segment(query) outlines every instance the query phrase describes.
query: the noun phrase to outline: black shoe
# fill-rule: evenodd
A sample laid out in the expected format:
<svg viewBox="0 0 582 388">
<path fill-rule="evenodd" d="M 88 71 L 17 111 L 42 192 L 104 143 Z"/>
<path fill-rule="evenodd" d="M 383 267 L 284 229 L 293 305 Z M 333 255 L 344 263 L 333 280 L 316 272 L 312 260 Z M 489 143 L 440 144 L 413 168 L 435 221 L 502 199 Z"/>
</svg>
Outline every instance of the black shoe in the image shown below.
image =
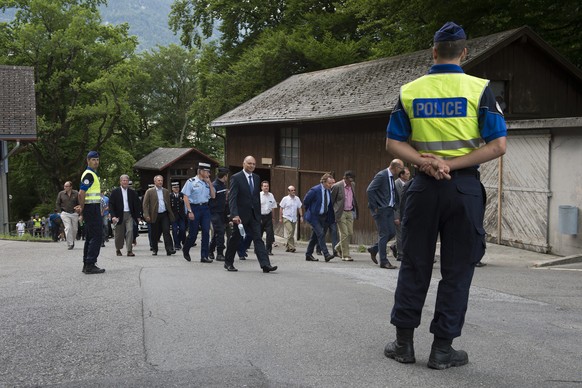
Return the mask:
<svg viewBox="0 0 582 388">
<path fill-rule="evenodd" d="M 272 256 L 273 254 L 271 250 L 269 250 L 267 251 L 268 255 Z"/>
<path fill-rule="evenodd" d="M 155 256 L 159 255 L 158 254 L 158 252 L 156 251 L 152 251 L 152 255 Z"/>
<path fill-rule="evenodd" d="M 270 265 L 262 267 L 263 272 L 266 273 L 272 272 L 277 270 L 278 267 L 276 266 L 271 266 Z"/>
<path fill-rule="evenodd" d="M 317 256 L 318 255 L 322 255 L 322 252 L 320 251 L 316 251 Z"/>
<path fill-rule="evenodd" d="M 371 256 L 371 260 L 376 264 L 378 264 L 378 262 L 376 258 L 377 252 L 375 252 L 372 248 L 368 248 L 367 250 L 370 254 Z"/>
<path fill-rule="evenodd" d="M 220 261 L 223 262 L 225 261 L 225 257 L 221 254 L 218 254 L 216 257 L 216 261 Z"/>
<path fill-rule="evenodd" d="M 171 250 L 166 252 L 170 254 L 168 255 L 176 254 L 176 250 Z"/>
<path fill-rule="evenodd" d="M 480 261 L 474 265 L 477 267 L 483 267 L 487 265 L 487 264 Z"/>
<path fill-rule="evenodd" d="M 209 259 L 214 260 L 215 258 L 214 253 L 212 252 L 210 252 L 208 256 Z"/>
<path fill-rule="evenodd" d="M 341 256 L 338 252 L 337 250 L 333 250 L 333 257 L 339 257 Z"/>
<path fill-rule="evenodd" d="M 227 271 L 231 272 L 235 272 L 239 270 L 237 269 L 232 265 L 224 265 L 224 267 Z"/>
<path fill-rule="evenodd" d="M 389 358 L 393 359 L 401 363 L 415 363 L 415 357 L 413 343 L 413 329 L 401 329 L 397 328 L 397 339 L 394 341 L 387 344 L 384 351 L 384 355 Z"/>
<path fill-rule="evenodd" d="M 456 351 L 458 350 L 453 349 L 451 345 L 443 345 L 445 346 L 436 345 L 433 343 L 427 366 L 430 368 L 435 369 L 441 370 L 453 367 L 465 365 L 468 363 L 468 356 L 466 352 L 462 350 Z"/>
<path fill-rule="evenodd" d="M 116 250 L 116 256 L 122 256 L 122 254 L 121 250 Z"/>
<path fill-rule="evenodd" d="M 312 255 L 306 255 L 306 261 L 320 261 Z"/>
<path fill-rule="evenodd" d="M 191 261 L 191 258 L 188 251 L 183 251 L 183 255 L 185 260 L 189 262 Z"/>
<path fill-rule="evenodd" d="M 105 243 L 103 243 L 102 242 L 101 247 L 105 247 Z"/>
<path fill-rule="evenodd" d="M 70 245 L 72 246 L 68 246 L 68 250 L 72 250 L 74 247 L 74 245 Z"/>
<path fill-rule="evenodd" d="M 335 257 L 337 256 L 334 255 L 326 255 L 325 257 L 325 261 L 328 262 Z"/>
<path fill-rule="evenodd" d="M 171 256 L 172 255 L 172 251 L 167 251 L 167 256 Z"/>
<path fill-rule="evenodd" d="M 85 264 L 83 270 L 84 273 L 87 274 L 100 274 L 105 272 L 105 269 L 102 269 L 98 267 L 94 264 Z"/>
<path fill-rule="evenodd" d="M 389 269 L 396 269 L 399 267 L 392 265 L 392 264 L 388 262 L 387 264 L 382 264 L 381 263 L 380 268 Z"/>
<path fill-rule="evenodd" d="M 201 262 L 204 263 L 211 263 L 214 261 L 208 258 L 201 258 Z"/>
<path fill-rule="evenodd" d="M 390 248 L 395 259 L 396 258 L 398 257 L 398 254 L 397 249 L 395 244 L 394 244 L 390 246 Z"/>
</svg>

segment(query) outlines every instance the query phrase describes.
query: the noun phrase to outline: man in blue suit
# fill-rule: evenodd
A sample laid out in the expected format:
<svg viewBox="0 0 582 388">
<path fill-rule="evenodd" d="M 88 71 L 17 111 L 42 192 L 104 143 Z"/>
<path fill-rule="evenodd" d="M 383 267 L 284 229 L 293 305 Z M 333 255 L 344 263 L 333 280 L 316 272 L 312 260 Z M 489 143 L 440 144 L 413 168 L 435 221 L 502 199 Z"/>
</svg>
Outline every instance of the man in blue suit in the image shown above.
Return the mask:
<svg viewBox="0 0 582 388">
<path fill-rule="evenodd" d="M 307 193 L 304 199 L 303 203 L 306 210 L 304 219 L 312 226 L 312 233 L 306 253 L 306 261 L 319 261 L 313 255 L 315 246 L 317 243 L 324 255 L 326 263 L 335 257 L 329 253 L 325 241 L 325 224 L 330 225 L 334 223 L 335 219 L 330 190 L 334 182 L 333 177 L 328 172 L 321 177 L 319 184 L 311 188 Z"/>
<path fill-rule="evenodd" d="M 264 273 L 268 273 L 277 270 L 277 266 L 272 266 L 264 243 L 261 237 L 261 218 L 260 189 L 260 177 L 253 172 L 256 166 L 256 162 L 254 156 L 247 156 L 243 162 L 243 170 L 233 175 L 230 181 L 230 188 L 228 196 L 228 201 L 231 219 L 234 225 L 233 231 L 228 241 L 225 258 L 225 269 L 230 272 L 234 272 L 238 270 L 233 266 L 235 254 L 243 237 L 238 226 L 242 225 L 246 233 L 252 236 L 253 241 L 257 258 Z"/>
<path fill-rule="evenodd" d="M 367 188 L 368 206 L 372 214 L 378 230 L 378 240 L 376 244 L 368 248 L 372 261 L 377 264 L 376 254 L 380 253 L 380 267 L 387 269 L 396 269 L 397 267 L 391 264 L 387 258 L 386 249 L 388 241 L 396 235 L 395 227 L 400 221 L 395 218 L 395 209 L 398 204 L 398 196 L 395 187 L 394 177 L 397 177 L 399 172 L 404 169 L 403 162 L 398 159 L 394 159 L 388 168 L 384 169 L 377 173 Z"/>
</svg>

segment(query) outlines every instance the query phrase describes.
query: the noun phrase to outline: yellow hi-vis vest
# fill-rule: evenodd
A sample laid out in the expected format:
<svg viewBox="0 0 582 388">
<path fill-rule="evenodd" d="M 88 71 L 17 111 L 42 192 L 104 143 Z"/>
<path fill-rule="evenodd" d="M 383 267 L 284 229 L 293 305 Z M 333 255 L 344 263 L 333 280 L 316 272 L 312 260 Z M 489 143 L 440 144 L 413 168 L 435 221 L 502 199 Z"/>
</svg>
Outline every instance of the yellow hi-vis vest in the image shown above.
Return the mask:
<svg viewBox="0 0 582 388">
<path fill-rule="evenodd" d="M 85 175 L 89 174 L 93 175 L 93 183 L 86 192 L 85 199 L 85 204 L 100 204 L 101 200 L 101 196 L 100 183 L 98 176 L 92 170 L 86 169 L 82 176 L 81 181 L 83 183 Z"/>
<path fill-rule="evenodd" d="M 467 154 L 480 147 L 481 138 L 478 125 L 479 102 L 489 81 L 461 73 L 439 73 L 426 75 L 402 87 L 400 96 L 402 104 L 409 117 L 412 129 L 411 146 L 421 153 L 429 153 L 445 158 L 453 158 Z"/>
</svg>

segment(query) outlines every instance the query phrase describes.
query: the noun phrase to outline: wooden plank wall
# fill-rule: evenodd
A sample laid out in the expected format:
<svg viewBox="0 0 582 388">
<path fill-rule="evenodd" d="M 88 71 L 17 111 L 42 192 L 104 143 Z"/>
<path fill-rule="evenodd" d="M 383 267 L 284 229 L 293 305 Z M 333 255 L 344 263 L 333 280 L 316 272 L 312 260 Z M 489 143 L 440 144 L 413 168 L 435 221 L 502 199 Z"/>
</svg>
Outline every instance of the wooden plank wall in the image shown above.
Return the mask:
<svg viewBox="0 0 582 388">
<path fill-rule="evenodd" d="M 385 134 L 389 116 L 352 120 L 332 120 L 321 123 L 305 123 L 298 125 L 300 133 L 300 167 L 296 169 L 276 166 L 278 148 L 278 137 L 281 125 L 267 125 L 232 128 L 227 129 L 227 163 L 232 171 L 240 168 L 245 155 L 253 155 L 257 161 L 257 173 L 271 182 L 271 191 L 278 202 L 287 194 L 286 189 L 290 184 L 296 186 L 298 195 L 302 200 L 309 189 L 318 183 L 323 172 L 332 172 L 337 180 L 342 179 L 345 170 L 353 170 L 356 175 L 356 199 L 359 205 L 360 217 L 354 224 L 354 237 L 352 243 L 363 244 L 371 244 L 376 238 L 376 228 L 367 206 L 366 188 L 377 171 L 387 167 L 392 158 L 385 150 Z M 301 226 L 300 232 L 303 239 L 310 237 L 311 229 L 307 226 Z M 266 166 L 260 164 L 261 158 L 272 158 L 274 165 Z M 275 226 L 278 235 L 282 235 L 282 228 L 276 221 Z"/>
</svg>

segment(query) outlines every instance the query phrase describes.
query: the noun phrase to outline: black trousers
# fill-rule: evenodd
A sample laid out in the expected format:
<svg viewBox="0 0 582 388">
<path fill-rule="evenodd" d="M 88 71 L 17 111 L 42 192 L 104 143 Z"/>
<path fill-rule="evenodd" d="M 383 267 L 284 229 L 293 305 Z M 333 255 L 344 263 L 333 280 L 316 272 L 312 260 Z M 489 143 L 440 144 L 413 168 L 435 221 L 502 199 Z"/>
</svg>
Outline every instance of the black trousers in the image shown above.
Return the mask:
<svg viewBox="0 0 582 388">
<path fill-rule="evenodd" d="M 225 217 L 224 213 L 211 213 L 211 220 L 213 228 L 213 234 L 212 239 L 210 243 L 209 251 L 213 254 L 216 249 L 217 255 L 223 255 L 225 248 L 225 231 L 226 233 Z"/>
<path fill-rule="evenodd" d="M 152 228 L 152 234 L 151 243 L 153 252 L 158 252 L 158 242 L 162 233 L 164 240 L 164 245 L 167 252 L 173 251 L 174 247 L 172 237 L 170 231 L 170 221 L 168 213 L 164 212 L 165 213 L 158 213 L 157 218 L 155 223 L 151 224 Z"/>
<path fill-rule="evenodd" d="M 261 238 L 264 232 L 266 234 L 266 248 L 268 252 L 271 252 L 274 241 L 274 233 L 272 217 L 272 213 L 265 215 L 261 215 Z"/>
<path fill-rule="evenodd" d="M 85 238 L 85 243 L 83 253 L 83 262 L 87 264 L 95 264 L 99 255 L 103 239 L 103 231 L 102 227 L 103 225 L 100 204 L 87 204 L 84 206 L 83 213 L 84 225 L 86 237 Z"/>
<path fill-rule="evenodd" d="M 260 233 L 260 222 L 253 219 L 242 223 L 247 234 L 251 234 L 252 235 L 255 253 L 261 267 L 268 266 L 270 265 L 270 260 Z M 238 227 L 234 225 L 232 233 L 228 240 L 225 258 L 225 265 L 233 265 L 235 254 L 236 254 L 242 239 Z"/>
</svg>

